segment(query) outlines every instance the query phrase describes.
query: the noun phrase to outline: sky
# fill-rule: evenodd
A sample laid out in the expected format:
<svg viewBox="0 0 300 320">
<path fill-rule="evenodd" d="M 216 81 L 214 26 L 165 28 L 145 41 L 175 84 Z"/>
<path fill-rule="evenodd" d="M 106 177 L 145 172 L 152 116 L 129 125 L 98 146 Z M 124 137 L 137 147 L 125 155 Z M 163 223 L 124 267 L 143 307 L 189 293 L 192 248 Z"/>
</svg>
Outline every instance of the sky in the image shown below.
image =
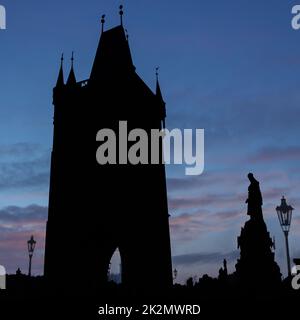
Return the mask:
<svg viewBox="0 0 300 320">
<path fill-rule="evenodd" d="M 160 66 L 160 83 L 167 106 L 167 128 L 200 128 L 205 130 L 205 169 L 203 175 L 191 177 L 185 176 L 184 166 L 167 166 L 167 176 L 173 265 L 178 271 L 178 283 L 190 276 L 201 276 L 206 273 L 215 277 L 225 257 L 228 261 L 229 271 L 233 272 L 238 255 L 236 239 L 246 219 L 247 173 L 251 171 L 260 182 L 264 201 L 263 212 L 269 231 L 276 240 L 275 258 L 286 276 L 286 266 L 284 241 L 275 210 L 282 196 L 295 208 L 290 235 L 291 257 L 300 257 L 300 182 L 299 108 L 300 104 L 300 32 L 291 28 L 291 9 L 298 1 L 278 0 L 267 1 L 253 0 L 200 1 L 194 0 L 178 1 L 124 0 L 124 26 L 128 30 L 130 46 L 137 72 L 153 91 L 155 87 L 155 67 Z M 33 275 L 42 274 L 45 227 L 47 216 L 50 158 L 53 129 L 52 89 L 57 79 L 61 53 L 65 54 L 65 75 L 69 72 L 71 52 L 75 51 L 75 70 L 78 81 L 89 77 L 100 34 L 100 15 L 106 14 L 105 30 L 119 24 L 118 1 L 106 0 L 74 1 L 68 0 L 36 1 L 0 0 L 6 9 L 7 30 L 0 30 L 0 262 L 11 274 L 19 267 L 27 273 L 28 263 L 26 242 L 32 233 L 38 241 L 33 262 Z M 113 257 L 113 272 L 118 272 L 117 258 Z"/>
</svg>

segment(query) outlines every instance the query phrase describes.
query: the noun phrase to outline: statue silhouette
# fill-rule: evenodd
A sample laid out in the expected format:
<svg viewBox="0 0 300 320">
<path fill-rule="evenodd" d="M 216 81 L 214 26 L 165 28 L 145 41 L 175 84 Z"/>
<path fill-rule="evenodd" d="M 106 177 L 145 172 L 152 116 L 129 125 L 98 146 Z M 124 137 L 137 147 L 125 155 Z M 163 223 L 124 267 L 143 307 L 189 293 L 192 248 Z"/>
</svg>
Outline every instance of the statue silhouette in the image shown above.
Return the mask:
<svg viewBox="0 0 300 320">
<path fill-rule="evenodd" d="M 267 226 L 264 221 L 262 209 L 263 200 L 259 183 L 254 177 L 252 173 L 248 173 L 248 178 L 250 182 L 248 189 L 248 198 L 246 202 L 248 206 L 247 214 L 250 215 L 250 219 L 246 221 L 244 227 L 241 228 L 241 232 L 238 238 L 238 247 L 240 250 L 240 257 L 237 262 L 236 266 L 236 274 L 244 290 L 249 290 L 255 292 L 268 292 L 268 294 L 278 287 L 281 281 L 281 275 L 279 267 L 275 261 L 274 244 L 267 229 Z"/>
<path fill-rule="evenodd" d="M 261 193 L 259 183 L 254 177 L 252 173 L 248 173 L 248 178 L 250 182 L 250 184 L 248 188 L 248 200 L 247 198 L 246 202 L 248 205 L 247 213 L 251 218 L 255 218 L 262 219 L 262 208 L 263 202 Z"/>
</svg>

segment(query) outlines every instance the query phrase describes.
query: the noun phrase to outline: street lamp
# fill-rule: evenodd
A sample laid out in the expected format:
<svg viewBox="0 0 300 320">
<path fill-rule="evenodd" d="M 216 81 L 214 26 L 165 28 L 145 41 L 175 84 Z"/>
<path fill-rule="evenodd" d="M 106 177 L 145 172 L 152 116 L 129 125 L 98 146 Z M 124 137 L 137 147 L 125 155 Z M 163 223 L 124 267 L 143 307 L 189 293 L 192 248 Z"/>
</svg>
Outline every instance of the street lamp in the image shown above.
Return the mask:
<svg viewBox="0 0 300 320">
<path fill-rule="evenodd" d="M 32 258 L 34 251 L 36 243 L 36 241 L 34 239 L 33 234 L 30 239 L 30 240 L 27 241 L 29 257 L 29 267 L 28 276 L 31 276 L 31 270 Z"/>
<path fill-rule="evenodd" d="M 290 228 L 292 216 L 292 212 L 294 208 L 288 205 L 287 206 L 286 200 L 283 196 L 281 200 L 281 205 L 276 207 L 276 209 L 279 221 L 285 237 L 286 248 L 287 256 L 288 276 L 290 277 L 291 275 L 291 271 L 290 256 L 289 251 L 288 236 Z"/>
</svg>

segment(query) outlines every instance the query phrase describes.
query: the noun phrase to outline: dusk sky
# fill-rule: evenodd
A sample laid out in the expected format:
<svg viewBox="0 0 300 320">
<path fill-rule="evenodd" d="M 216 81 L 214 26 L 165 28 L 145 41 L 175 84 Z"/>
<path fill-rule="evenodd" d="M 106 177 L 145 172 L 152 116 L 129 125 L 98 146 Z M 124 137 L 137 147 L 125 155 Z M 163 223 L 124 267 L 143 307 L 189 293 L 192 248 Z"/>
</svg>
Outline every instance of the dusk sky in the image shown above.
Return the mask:
<svg viewBox="0 0 300 320">
<path fill-rule="evenodd" d="M 291 28 L 291 9 L 298 1 L 225 0 L 211 1 L 207 0 L 165 1 L 132 0 L 124 2 L 124 25 L 128 31 L 131 50 L 137 72 L 151 89 L 155 90 L 155 67 L 160 66 L 160 83 L 167 106 L 167 128 L 205 128 L 205 172 L 197 177 L 185 176 L 184 166 L 168 166 L 167 170 L 173 265 L 178 271 L 178 281 L 184 281 L 188 276 L 217 275 L 224 258 L 228 259 L 229 271 L 232 272 L 238 255 L 236 239 L 246 219 L 246 202 L 248 184 L 247 173 L 251 171 L 260 182 L 264 201 L 263 212 L 270 234 L 276 238 L 276 260 L 286 276 L 286 263 L 284 241 L 275 210 L 283 195 L 287 198 L 287 202 L 295 208 L 290 235 L 291 258 L 300 257 L 300 125 L 300 32 Z M 0 261 L 11 274 L 19 267 L 26 273 L 28 261 L 26 242 L 32 233 L 38 241 L 33 263 L 33 275 L 42 274 L 45 225 L 47 214 L 50 162 L 53 128 L 52 89 L 57 79 L 61 52 L 65 54 L 64 72 L 66 77 L 69 71 L 71 52 L 75 50 L 75 71 L 78 82 L 89 77 L 100 34 L 100 15 L 106 14 L 105 30 L 119 24 L 118 8 L 121 1 L 104 0 L 74 1 L 68 0 L 36 1 L 0 0 L 0 4 L 5 6 L 7 15 L 7 30 L 0 30 Z M 119 271 L 116 261 L 112 271 Z M 89 212 L 83 214 L 82 219 L 88 218 Z"/>
</svg>

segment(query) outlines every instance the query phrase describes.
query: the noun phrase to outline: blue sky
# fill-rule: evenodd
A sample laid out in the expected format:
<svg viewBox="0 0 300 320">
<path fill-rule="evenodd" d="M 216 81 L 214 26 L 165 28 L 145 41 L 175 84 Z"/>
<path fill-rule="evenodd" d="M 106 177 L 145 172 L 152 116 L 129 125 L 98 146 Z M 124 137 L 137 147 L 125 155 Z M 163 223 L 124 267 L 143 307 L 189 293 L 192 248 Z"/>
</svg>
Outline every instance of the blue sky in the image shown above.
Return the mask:
<svg viewBox="0 0 300 320">
<path fill-rule="evenodd" d="M 290 236 L 291 256 L 300 256 L 300 216 L 298 212 L 300 188 L 299 180 L 300 170 L 299 122 L 300 90 L 300 32 L 291 28 L 291 8 L 298 1 L 276 0 L 264 2 L 258 0 L 196 1 L 167 1 L 132 0 L 123 2 L 125 9 L 124 23 L 128 33 L 133 58 L 139 74 L 151 88 L 155 88 L 155 67 L 160 65 L 160 81 L 167 108 L 167 127 L 172 128 L 205 128 L 205 173 L 198 177 L 185 177 L 183 166 L 167 167 L 172 246 L 174 265 L 178 270 L 178 280 L 184 280 L 188 275 L 217 274 L 224 257 L 228 257 L 230 271 L 233 271 L 236 257 L 236 239 L 246 218 L 247 174 L 251 170 L 260 181 L 264 199 L 264 215 L 270 231 L 276 238 L 276 259 L 286 274 L 284 242 L 274 209 L 278 204 L 283 193 L 295 208 L 293 224 Z M 0 32 L 0 246 L 0 262 L 12 273 L 18 266 L 27 269 L 26 241 L 32 233 L 36 234 L 38 244 L 34 267 L 34 274 L 41 273 L 45 224 L 48 200 L 49 162 L 52 139 L 52 88 L 56 82 L 61 52 L 65 54 L 65 75 L 69 69 L 71 52 L 75 50 L 75 72 L 78 80 L 88 79 L 99 38 L 101 14 L 106 14 L 105 29 L 119 24 L 118 1 L 80 1 L 62 0 L 42 1 L 32 0 L 26 1 L 0 0 L 7 10 L 7 30 Z"/>
</svg>

